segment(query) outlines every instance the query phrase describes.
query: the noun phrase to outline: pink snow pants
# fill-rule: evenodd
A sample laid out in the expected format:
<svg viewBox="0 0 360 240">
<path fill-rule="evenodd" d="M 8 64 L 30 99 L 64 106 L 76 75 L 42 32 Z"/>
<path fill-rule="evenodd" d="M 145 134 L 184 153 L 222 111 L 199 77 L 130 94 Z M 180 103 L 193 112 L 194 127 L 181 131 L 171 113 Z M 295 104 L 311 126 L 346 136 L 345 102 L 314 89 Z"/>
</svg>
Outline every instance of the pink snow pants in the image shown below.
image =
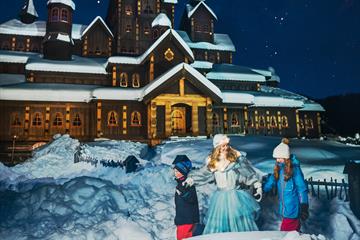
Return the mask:
<svg viewBox="0 0 360 240">
<path fill-rule="evenodd" d="M 281 226 L 280 231 L 300 231 L 301 223 L 300 225 L 300 220 L 298 219 L 283 218 L 283 220 Z"/>
<path fill-rule="evenodd" d="M 194 227 L 194 224 L 185 224 L 183 225 L 178 225 L 177 228 L 177 240 L 181 240 L 183 239 L 192 237 L 193 234 L 192 231 Z"/>
</svg>

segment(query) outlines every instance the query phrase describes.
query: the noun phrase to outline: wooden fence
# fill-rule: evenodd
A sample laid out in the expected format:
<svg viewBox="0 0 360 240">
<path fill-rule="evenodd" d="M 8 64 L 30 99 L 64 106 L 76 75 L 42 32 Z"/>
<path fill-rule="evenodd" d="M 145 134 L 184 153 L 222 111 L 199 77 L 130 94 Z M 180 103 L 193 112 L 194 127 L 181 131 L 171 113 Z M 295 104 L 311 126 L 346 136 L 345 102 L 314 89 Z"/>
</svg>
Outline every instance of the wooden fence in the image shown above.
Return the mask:
<svg viewBox="0 0 360 240">
<path fill-rule="evenodd" d="M 311 177 L 305 181 L 308 187 L 309 193 L 310 195 L 319 199 L 325 196 L 326 193 L 326 198 L 327 200 L 331 200 L 337 196 L 340 200 L 349 201 L 349 187 L 348 182 L 347 184 L 343 178 L 339 183 L 336 179 L 331 178 L 329 181 L 325 179 L 323 181 L 319 180 L 315 180 Z M 278 188 L 274 187 L 271 192 L 272 196 L 277 194 L 277 189 Z"/>
</svg>

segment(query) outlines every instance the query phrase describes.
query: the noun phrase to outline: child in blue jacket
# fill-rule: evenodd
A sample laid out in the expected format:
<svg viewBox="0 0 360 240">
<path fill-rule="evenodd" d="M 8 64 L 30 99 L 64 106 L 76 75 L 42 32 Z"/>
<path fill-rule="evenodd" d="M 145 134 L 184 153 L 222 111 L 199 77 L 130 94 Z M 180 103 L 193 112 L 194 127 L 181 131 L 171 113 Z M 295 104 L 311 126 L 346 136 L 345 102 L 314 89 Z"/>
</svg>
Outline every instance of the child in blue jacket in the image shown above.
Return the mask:
<svg viewBox="0 0 360 240">
<path fill-rule="evenodd" d="M 308 191 L 299 162 L 294 155 L 290 155 L 289 140 L 284 138 L 280 144 L 273 150 L 273 157 L 277 160 L 274 168 L 274 172 L 267 180 L 264 184 L 263 189 L 264 192 L 269 192 L 276 184 L 278 191 L 279 207 L 280 215 L 283 217 L 280 231 L 300 231 L 301 223 L 300 225 L 300 220 L 305 221 L 308 217 Z"/>
<path fill-rule="evenodd" d="M 173 164 L 174 173 L 177 184 L 175 194 L 175 203 L 176 211 L 175 220 L 175 224 L 177 227 L 177 240 L 183 240 L 181 239 L 192 237 L 195 230 L 196 223 L 199 223 L 199 211 L 197 195 L 196 191 L 195 186 L 188 187 L 184 186 L 184 182 L 186 179 L 189 172 L 191 171 L 192 165 L 191 161 L 184 155 L 178 155 L 174 161 Z"/>
</svg>

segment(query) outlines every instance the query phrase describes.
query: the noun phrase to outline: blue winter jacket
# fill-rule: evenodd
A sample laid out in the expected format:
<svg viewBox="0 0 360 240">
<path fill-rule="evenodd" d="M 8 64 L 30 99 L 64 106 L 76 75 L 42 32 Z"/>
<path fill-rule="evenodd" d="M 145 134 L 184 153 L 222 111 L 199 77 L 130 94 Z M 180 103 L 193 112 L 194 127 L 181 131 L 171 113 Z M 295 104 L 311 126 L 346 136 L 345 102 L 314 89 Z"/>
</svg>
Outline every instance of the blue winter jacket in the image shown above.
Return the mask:
<svg viewBox="0 0 360 240">
<path fill-rule="evenodd" d="M 300 212 L 300 204 L 308 204 L 308 190 L 307 185 L 305 182 L 303 174 L 301 170 L 299 161 L 296 159 L 295 155 L 291 155 L 291 159 L 293 166 L 293 176 L 287 181 L 284 180 L 284 164 L 279 164 L 280 168 L 281 167 L 278 182 L 275 178 L 273 174 L 267 179 L 263 187 L 264 192 L 268 192 L 272 189 L 275 184 L 277 184 L 279 203 L 279 207 L 280 215 L 285 218 L 290 218 L 294 219 L 299 218 Z"/>
</svg>

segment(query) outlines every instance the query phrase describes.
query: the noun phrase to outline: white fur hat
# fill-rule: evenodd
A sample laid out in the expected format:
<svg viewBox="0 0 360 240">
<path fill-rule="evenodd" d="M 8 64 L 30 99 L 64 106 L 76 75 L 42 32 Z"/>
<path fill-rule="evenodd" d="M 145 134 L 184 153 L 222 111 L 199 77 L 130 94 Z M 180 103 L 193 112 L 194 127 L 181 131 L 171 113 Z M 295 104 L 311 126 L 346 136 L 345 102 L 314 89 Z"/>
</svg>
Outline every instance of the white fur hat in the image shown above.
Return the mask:
<svg viewBox="0 0 360 240">
<path fill-rule="evenodd" d="M 224 144 L 228 144 L 230 141 L 230 140 L 226 135 L 222 134 L 216 134 L 213 139 L 213 147 L 215 148 L 219 146 Z"/>
<path fill-rule="evenodd" d="M 288 145 L 289 141 L 288 139 L 284 138 L 280 144 L 273 150 L 273 158 L 280 158 L 289 159 L 290 157 L 290 149 Z"/>
</svg>

